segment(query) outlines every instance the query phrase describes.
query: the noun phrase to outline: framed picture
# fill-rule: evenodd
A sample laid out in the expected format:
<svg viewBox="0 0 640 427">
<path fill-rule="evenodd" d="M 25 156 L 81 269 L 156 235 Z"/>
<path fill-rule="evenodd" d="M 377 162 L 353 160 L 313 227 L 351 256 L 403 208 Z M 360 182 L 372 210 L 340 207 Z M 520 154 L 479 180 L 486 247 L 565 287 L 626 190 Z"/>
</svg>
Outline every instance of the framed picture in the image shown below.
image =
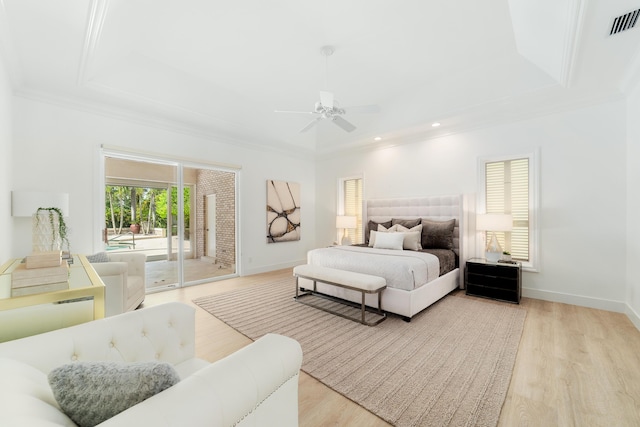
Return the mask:
<svg viewBox="0 0 640 427">
<path fill-rule="evenodd" d="M 300 240 L 300 185 L 297 183 L 281 181 L 269 180 L 267 182 L 267 243 L 294 241 Z"/>
</svg>

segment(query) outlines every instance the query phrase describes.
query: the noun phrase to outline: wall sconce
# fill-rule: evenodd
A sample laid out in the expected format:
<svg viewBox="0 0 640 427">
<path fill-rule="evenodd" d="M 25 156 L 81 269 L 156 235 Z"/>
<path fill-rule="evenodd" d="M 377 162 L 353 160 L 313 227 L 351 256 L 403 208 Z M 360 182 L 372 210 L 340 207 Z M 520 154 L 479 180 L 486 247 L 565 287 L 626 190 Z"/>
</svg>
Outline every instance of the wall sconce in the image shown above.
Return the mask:
<svg viewBox="0 0 640 427">
<path fill-rule="evenodd" d="M 491 262 L 497 262 L 502 256 L 502 250 L 495 234 L 496 231 L 511 231 L 513 223 L 512 215 L 508 214 L 478 214 L 476 217 L 476 229 L 482 231 L 487 231 L 491 232 L 491 237 L 486 246 L 485 258 Z"/>
<path fill-rule="evenodd" d="M 338 215 L 336 218 L 336 228 L 340 229 L 344 229 L 344 233 L 341 241 L 341 245 L 351 245 L 352 242 L 348 234 L 348 229 L 352 229 L 356 228 L 357 224 L 357 220 L 356 216 L 350 216 Z"/>
</svg>

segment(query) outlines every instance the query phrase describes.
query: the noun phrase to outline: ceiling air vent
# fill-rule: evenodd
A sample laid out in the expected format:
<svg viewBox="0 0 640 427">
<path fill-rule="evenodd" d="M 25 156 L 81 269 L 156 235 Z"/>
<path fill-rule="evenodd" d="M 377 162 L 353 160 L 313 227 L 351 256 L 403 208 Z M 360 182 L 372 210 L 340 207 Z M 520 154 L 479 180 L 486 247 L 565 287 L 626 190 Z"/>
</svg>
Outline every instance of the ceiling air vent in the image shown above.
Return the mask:
<svg viewBox="0 0 640 427">
<path fill-rule="evenodd" d="M 636 27 L 635 26 L 640 14 L 640 9 L 636 10 L 614 18 L 610 31 L 610 35 L 616 34 L 629 29 Z"/>
</svg>

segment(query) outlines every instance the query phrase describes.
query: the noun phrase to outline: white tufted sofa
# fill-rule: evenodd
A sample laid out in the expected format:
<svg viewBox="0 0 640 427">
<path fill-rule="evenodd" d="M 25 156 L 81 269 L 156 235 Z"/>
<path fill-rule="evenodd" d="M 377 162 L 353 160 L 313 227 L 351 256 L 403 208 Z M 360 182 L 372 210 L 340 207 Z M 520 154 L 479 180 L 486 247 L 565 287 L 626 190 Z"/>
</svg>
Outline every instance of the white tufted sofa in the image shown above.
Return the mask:
<svg viewBox="0 0 640 427">
<path fill-rule="evenodd" d="M 195 308 L 182 303 L 173 302 L 38 335 L 0 344 L 0 426 L 76 426 L 59 408 L 48 384 L 47 375 L 53 368 L 75 361 L 123 361 L 128 362 L 157 360 L 172 363 L 182 379 L 179 383 L 102 423 L 101 426 L 298 426 L 298 379 L 302 358 L 301 346 L 294 340 L 280 335 L 269 334 L 227 357 L 212 364 L 195 357 Z"/>
</svg>

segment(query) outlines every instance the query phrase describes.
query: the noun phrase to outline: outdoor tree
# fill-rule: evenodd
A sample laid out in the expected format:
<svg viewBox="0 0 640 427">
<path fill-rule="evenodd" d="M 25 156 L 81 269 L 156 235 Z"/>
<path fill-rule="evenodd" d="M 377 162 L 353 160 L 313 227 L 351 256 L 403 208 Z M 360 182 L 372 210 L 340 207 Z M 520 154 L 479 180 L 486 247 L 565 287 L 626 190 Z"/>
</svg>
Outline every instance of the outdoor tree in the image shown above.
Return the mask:
<svg viewBox="0 0 640 427">
<path fill-rule="evenodd" d="M 129 202 L 130 187 L 120 186 L 108 186 L 106 188 L 106 223 L 108 224 L 110 219 L 112 231 L 118 234 L 122 233 L 122 229 L 124 224 L 124 218 L 129 215 L 128 206 Z M 116 230 L 116 214 L 119 218 L 118 225 Z"/>
<path fill-rule="evenodd" d="M 168 215 L 167 190 L 158 188 L 119 186 L 107 186 L 105 188 L 105 222 L 107 227 L 111 226 L 114 233 L 121 234 L 123 227 L 133 224 L 140 224 L 145 234 L 151 233 L 154 228 L 166 228 L 168 223 Z M 185 227 L 188 227 L 190 219 L 190 189 L 185 187 L 183 196 Z M 172 186 L 171 195 L 171 214 L 173 218 L 177 218 L 177 188 Z M 128 217 L 129 224 L 125 223 Z"/>
</svg>

